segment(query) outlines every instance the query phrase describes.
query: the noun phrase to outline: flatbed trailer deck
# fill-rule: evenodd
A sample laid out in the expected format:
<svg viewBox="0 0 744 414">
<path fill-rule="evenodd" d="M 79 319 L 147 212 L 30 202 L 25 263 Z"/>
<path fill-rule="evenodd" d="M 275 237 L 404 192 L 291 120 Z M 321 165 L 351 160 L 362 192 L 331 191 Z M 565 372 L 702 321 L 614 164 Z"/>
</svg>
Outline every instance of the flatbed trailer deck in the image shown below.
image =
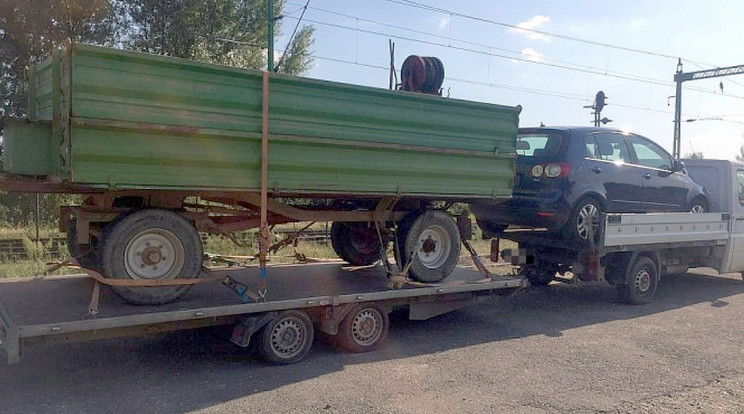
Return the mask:
<svg viewBox="0 0 744 414">
<path fill-rule="evenodd" d="M 253 318 L 253 322 L 266 323 L 261 317 L 276 312 L 305 311 L 320 330 L 333 334 L 343 322 L 344 313 L 360 303 L 374 305 L 387 312 L 400 307 L 409 307 L 411 320 L 424 320 L 469 305 L 486 301 L 494 295 L 507 293 L 525 286 L 526 282 L 523 278 L 494 276 L 486 279 L 475 270 L 459 267 L 440 284 L 409 286 L 399 289 L 389 289 L 381 266 L 351 271 L 338 262 L 313 264 L 272 266 L 270 292 L 266 302 L 243 303 L 239 296 L 219 283 L 199 284 L 180 301 L 160 306 L 132 306 L 107 289 L 101 291 L 99 312 L 92 316 L 88 308 L 94 281 L 83 275 L 61 276 L 38 279 L 14 279 L 0 282 L 0 344 L 7 354 L 8 363 L 18 363 L 24 346 L 44 343 L 89 340 L 235 324 L 234 339 L 246 333 L 238 330 L 241 322 Z M 227 268 L 217 270 L 246 285 L 255 284 L 259 278 L 259 268 L 251 267 L 234 270 Z M 258 330 L 254 327 L 247 332 L 248 338 Z M 245 339 L 240 345 L 248 346 Z"/>
</svg>

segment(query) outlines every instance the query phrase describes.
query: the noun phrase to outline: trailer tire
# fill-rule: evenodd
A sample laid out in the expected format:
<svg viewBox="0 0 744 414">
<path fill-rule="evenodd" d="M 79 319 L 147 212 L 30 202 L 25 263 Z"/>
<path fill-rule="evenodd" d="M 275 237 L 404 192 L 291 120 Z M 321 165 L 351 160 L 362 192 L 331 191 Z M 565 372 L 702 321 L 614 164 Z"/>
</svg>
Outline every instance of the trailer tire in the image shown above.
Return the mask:
<svg viewBox="0 0 744 414">
<path fill-rule="evenodd" d="M 648 303 L 652 300 L 658 285 L 658 273 L 656 263 L 648 257 L 639 255 L 625 281 L 625 283 L 617 285 L 618 299 L 622 302 L 632 304 L 644 304 Z"/>
<path fill-rule="evenodd" d="M 401 234 L 398 240 L 404 239 L 404 243 L 398 243 L 403 247 L 400 251 L 403 267 L 411 259 L 410 276 L 416 280 L 429 283 L 439 282 L 449 275 L 458 263 L 460 251 L 460 240 L 459 231 L 452 217 L 444 211 L 430 210 L 420 215 L 411 217 L 404 220 L 400 227 Z"/>
<path fill-rule="evenodd" d="M 353 223 L 333 222 L 331 226 L 331 245 L 338 256 L 352 265 L 359 266 L 371 265 L 380 258 L 380 242 L 374 229 L 369 227 L 364 223 Z"/>
<path fill-rule="evenodd" d="M 200 237 L 194 226 L 188 221 L 172 211 L 156 209 L 147 209 L 134 212 L 112 224 L 105 232 L 103 254 L 103 268 L 105 276 L 118 279 L 153 280 L 163 280 L 200 277 L 203 258 L 203 249 Z M 183 286 L 153 287 L 123 287 L 111 286 L 114 292 L 128 302 L 138 305 L 158 305 L 175 301 L 190 289 L 191 285 Z"/>
<path fill-rule="evenodd" d="M 379 348 L 383 344 L 389 333 L 389 317 L 387 311 L 377 304 L 373 303 L 362 303 L 354 307 L 342 320 L 339 325 L 337 334 L 334 338 L 337 345 L 341 348 L 351 352 L 358 353 L 369 352 Z"/>
<path fill-rule="evenodd" d="M 286 365 L 296 363 L 306 356 L 312 347 L 314 336 L 314 326 L 311 319 L 305 312 L 294 310 L 289 310 L 280 313 L 277 317 L 268 322 L 259 332 L 257 344 L 261 355 L 265 360 L 277 364 Z"/>
</svg>

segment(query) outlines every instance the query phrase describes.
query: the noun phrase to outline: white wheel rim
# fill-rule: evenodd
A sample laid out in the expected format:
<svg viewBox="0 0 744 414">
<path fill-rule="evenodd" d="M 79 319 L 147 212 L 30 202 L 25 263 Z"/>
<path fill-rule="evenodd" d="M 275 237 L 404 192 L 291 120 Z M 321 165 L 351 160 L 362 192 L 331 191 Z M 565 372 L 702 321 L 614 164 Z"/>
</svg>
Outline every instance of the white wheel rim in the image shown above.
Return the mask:
<svg viewBox="0 0 744 414">
<path fill-rule="evenodd" d="M 452 244 L 448 233 L 443 226 L 433 225 L 423 230 L 418 239 L 417 255 L 420 262 L 424 267 L 431 269 L 436 269 L 442 266 L 447 260 L 452 248 Z"/>
<path fill-rule="evenodd" d="M 376 309 L 370 308 L 366 308 L 359 312 L 355 317 L 352 323 L 351 332 L 354 341 L 361 346 L 369 346 L 378 341 L 382 334 L 383 318 L 381 314 Z"/>
<path fill-rule="evenodd" d="M 701 205 L 695 205 L 691 208 L 690 212 L 693 213 L 702 213 L 705 211 L 703 206 Z"/>
<path fill-rule="evenodd" d="M 302 352 L 307 340 L 307 335 L 305 326 L 303 322 L 296 318 L 286 318 L 277 323 L 271 332 L 271 348 L 276 355 L 282 358 L 287 359 L 294 357 Z"/>
<path fill-rule="evenodd" d="M 173 279 L 177 277 L 183 269 L 185 261 L 185 249 L 182 243 L 174 233 L 164 229 L 155 228 L 143 230 L 135 235 L 128 243 L 125 250 L 125 267 L 128 274 L 132 279 L 146 279 L 150 280 Z"/>
<path fill-rule="evenodd" d="M 588 204 L 581 208 L 579 212 L 577 220 L 577 234 L 583 239 L 588 239 L 590 226 L 593 227 L 596 237 L 596 231 L 598 227 L 598 210 L 596 206 L 592 204 Z"/>
</svg>

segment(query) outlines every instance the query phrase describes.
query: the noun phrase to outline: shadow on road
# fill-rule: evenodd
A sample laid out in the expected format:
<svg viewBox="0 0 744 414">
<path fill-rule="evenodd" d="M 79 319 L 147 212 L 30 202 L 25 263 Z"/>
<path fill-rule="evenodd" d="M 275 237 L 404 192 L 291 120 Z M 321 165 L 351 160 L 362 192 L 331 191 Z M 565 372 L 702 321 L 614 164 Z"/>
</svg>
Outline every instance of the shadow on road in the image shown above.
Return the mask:
<svg viewBox="0 0 744 414">
<path fill-rule="evenodd" d="M 740 278 L 684 274 L 667 277 L 659 287 L 655 301 L 648 305 L 634 306 L 617 303 L 614 288 L 606 284 L 554 285 L 543 288 L 528 288 L 508 297 L 497 298 L 492 305 L 483 305 L 454 312 L 426 321 L 409 321 L 400 313 L 392 315 L 392 326 L 387 345 L 381 350 L 367 354 L 350 354 L 332 349 L 325 337 L 318 335 L 312 353 L 302 362 L 289 366 L 271 366 L 227 342 L 225 329 L 208 329 L 147 337 L 28 348 L 20 365 L 0 365 L 0 396 L 3 412 L 113 412 L 188 412 L 343 370 L 346 366 L 436 353 L 481 344 L 539 335 L 554 337 L 569 329 L 624 319 L 637 318 L 695 305 L 708 306 L 712 309 L 726 307 L 733 296 L 744 294 L 744 285 Z"/>
</svg>

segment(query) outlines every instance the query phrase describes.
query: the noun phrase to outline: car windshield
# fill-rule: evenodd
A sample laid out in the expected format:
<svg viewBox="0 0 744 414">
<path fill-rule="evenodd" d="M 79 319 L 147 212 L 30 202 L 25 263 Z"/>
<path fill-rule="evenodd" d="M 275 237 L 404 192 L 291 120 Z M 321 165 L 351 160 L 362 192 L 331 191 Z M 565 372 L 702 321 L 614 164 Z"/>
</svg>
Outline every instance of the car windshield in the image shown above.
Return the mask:
<svg viewBox="0 0 744 414">
<path fill-rule="evenodd" d="M 536 157 L 556 155 L 561 147 L 562 135 L 555 133 L 529 133 L 527 134 L 520 134 L 517 139 L 516 146 L 516 151 L 519 156 Z"/>
</svg>

